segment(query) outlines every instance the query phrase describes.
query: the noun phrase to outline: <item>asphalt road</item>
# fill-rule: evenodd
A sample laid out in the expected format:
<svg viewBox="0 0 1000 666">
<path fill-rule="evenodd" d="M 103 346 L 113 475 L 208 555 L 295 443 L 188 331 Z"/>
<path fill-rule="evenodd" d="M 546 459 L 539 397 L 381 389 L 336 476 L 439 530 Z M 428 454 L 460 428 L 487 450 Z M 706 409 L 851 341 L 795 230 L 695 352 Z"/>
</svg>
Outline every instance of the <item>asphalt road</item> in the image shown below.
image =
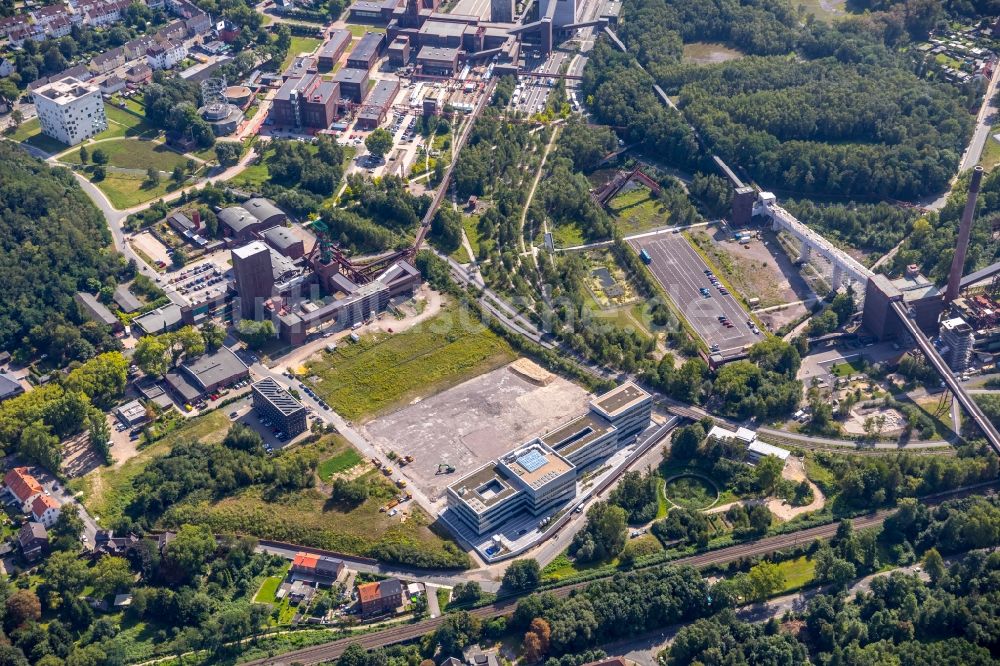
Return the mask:
<svg viewBox="0 0 1000 666">
<path fill-rule="evenodd" d="M 704 272 L 708 267 L 700 256 L 680 234 L 668 234 L 655 237 L 628 241 L 638 251 L 645 249 L 652 258 L 650 269 L 670 298 L 708 345 L 718 344 L 723 355 L 739 352 L 745 346 L 757 342 L 759 337 L 752 332 L 747 324 L 749 316 L 732 294 L 724 295 L 712 285 Z M 726 328 L 718 319 L 719 315 L 727 315 L 734 328 Z M 706 298 L 699 292 L 699 288 L 708 288 L 710 297 Z"/>
</svg>

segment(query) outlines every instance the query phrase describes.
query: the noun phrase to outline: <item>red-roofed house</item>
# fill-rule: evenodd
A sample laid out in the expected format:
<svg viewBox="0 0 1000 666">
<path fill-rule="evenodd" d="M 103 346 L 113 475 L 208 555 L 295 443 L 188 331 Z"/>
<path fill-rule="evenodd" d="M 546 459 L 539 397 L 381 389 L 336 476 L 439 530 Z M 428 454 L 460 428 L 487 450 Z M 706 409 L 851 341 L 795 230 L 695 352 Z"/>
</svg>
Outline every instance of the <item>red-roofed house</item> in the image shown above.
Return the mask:
<svg viewBox="0 0 1000 666">
<path fill-rule="evenodd" d="M 22 511 L 27 511 L 31 505 L 32 500 L 43 492 L 42 486 L 29 472 L 27 467 L 19 467 L 10 470 L 4 477 L 4 482 L 8 493 L 19 502 Z"/>
<path fill-rule="evenodd" d="M 398 579 L 389 579 L 381 581 L 362 584 L 357 587 L 362 616 L 367 617 L 383 613 L 392 612 L 402 604 L 402 585 Z"/>
<path fill-rule="evenodd" d="M 39 495 L 33 500 L 31 509 L 34 520 L 48 528 L 53 526 L 58 518 L 61 510 L 60 504 L 48 495 Z"/>
<path fill-rule="evenodd" d="M 335 580 L 339 579 L 345 568 L 344 564 L 341 560 L 326 556 L 302 552 L 298 552 L 292 562 L 291 573 L 309 576 L 316 578 L 322 578 Z"/>
</svg>

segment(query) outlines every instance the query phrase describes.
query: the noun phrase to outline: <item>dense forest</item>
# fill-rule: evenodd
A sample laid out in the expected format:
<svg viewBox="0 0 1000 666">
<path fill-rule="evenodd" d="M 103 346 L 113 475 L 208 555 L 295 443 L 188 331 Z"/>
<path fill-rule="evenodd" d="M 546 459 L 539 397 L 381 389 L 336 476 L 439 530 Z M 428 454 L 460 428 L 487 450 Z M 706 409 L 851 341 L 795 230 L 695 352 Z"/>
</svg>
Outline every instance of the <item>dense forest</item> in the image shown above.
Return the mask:
<svg viewBox="0 0 1000 666">
<path fill-rule="evenodd" d="M 973 92 L 922 80 L 911 72 L 909 62 L 893 50 L 911 35 L 925 35 L 930 26 L 925 12 L 907 6 L 908 12 L 879 11 L 828 25 L 818 21 L 802 24 L 790 4 L 773 0 L 740 3 L 735 0 L 636 0 L 626 3 L 619 34 L 645 71 L 635 66 L 632 57 L 616 52 L 607 44 L 598 44 L 585 72 L 583 84 L 588 103 L 602 122 L 620 128 L 627 141 L 642 142 L 644 149 L 673 164 L 689 167 L 698 164 L 695 139 L 678 112 L 665 108 L 651 88 L 654 81 L 672 96 L 707 148 L 769 188 L 793 193 L 832 196 L 908 199 L 946 188 L 971 129 L 972 119 L 967 110 Z M 717 65 L 701 66 L 679 64 L 684 41 L 721 41 L 742 50 L 748 57 Z"/>
<path fill-rule="evenodd" d="M 122 259 L 111 247 L 110 233 L 101 214 L 82 191 L 69 170 L 52 168 L 27 154 L 11 143 L 3 142 L 0 146 L 0 202 L 4 223 L 0 232 L 0 284 L 4 285 L 0 298 L 0 349 L 15 351 L 31 327 L 49 327 L 69 313 L 75 313 L 74 294 L 80 290 L 95 292 L 124 268 Z"/>
</svg>

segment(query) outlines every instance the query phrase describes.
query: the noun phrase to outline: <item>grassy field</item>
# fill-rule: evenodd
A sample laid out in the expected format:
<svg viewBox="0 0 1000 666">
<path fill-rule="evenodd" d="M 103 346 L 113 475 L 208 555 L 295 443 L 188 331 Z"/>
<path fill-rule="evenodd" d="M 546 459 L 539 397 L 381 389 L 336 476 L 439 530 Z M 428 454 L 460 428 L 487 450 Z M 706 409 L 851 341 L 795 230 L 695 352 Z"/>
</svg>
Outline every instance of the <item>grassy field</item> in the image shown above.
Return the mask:
<svg viewBox="0 0 1000 666">
<path fill-rule="evenodd" d="M 355 38 L 360 38 L 367 32 L 383 33 L 386 31 L 384 27 L 380 27 L 368 25 L 348 24 L 347 28 Z"/>
<path fill-rule="evenodd" d="M 785 585 L 778 593 L 786 593 L 798 590 L 812 582 L 814 578 L 815 564 L 813 560 L 809 559 L 805 556 L 800 557 L 778 563 L 778 567 L 785 577 Z"/>
<path fill-rule="evenodd" d="M 794 6 L 801 6 L 805 12 L 814 16 L 818 19 L 829 23 L 848 15 L 846 8 L 846 0 L 801 0 L 800 2 L 796 2 Z"/>
<path fill-rule="evenodd" d="M 478 259 L 478 254 L 480 250 L 480 241 L 478 229 L 479 215 L 471 215 L 469 216 L 463 216 L 463 226 L 467 237 L 474 253 L 476 253 Z"/>
<path fill-rule="evenodd" d="M 11 134 L 7 135 L 13 141 L 25 143 L 39 149 L 51 154 L 56 154 L 67 149 L 66 145 L 41 133 L 40 121 L 37 117 L 29 120 L 19 125 L 16 131 Z"/>
<path fill-rule="evenodd" d="M 562 225 L 551 227 L 548 229 L 552 232 L 554 245 L 561 248 L 572 247 L 585 244 L 583 233 L 579 226 L 575 224 L 569 225 Z"/>
<path fill-rule="evenodd" d="M 109 104 L 104 107 L 108 120 L 108 129 L 96 136 L 95 140 L 115 138 L 143 138 L 147 139 L 154 138 L 160 134 L 159 130 L 148 124 L 142 114 L 131 106 L 126 110 Z"/>
<path fill-rule="evenodd" d="M 303 53 L 311 53 L 321 42 L 321 40 L 313 37 L 295 36 L 291 36 L 291 45 L 279 70 L 284 71 L 288 67 L 297 56 Z"/>
<path fill-rule="evenodd" d="M 1000 141 L 997 141 L 992 135 L 986 140 L 983 151 L 980 157 L 979 164 L 988 172 L 992 171 L 1000 162 Z"/>
<path fill-rule="evenodd" d="M 837 377 L 844 377 L 864 372 L 864 365 L 859 356 L 851 359 L 832 365 L 830 369 L 831 373 Z"/>
<path fill-rule="evenodd" d="M 450 306 L 435 317 L 403 333 L 366 335 L 357 345 L 340 345 L 334 353 L 322 352 L 307 362 L 307 380 L 322 398 L 338 412 L 349 419 L 365 418 L 420 397 L 428 396 L 513 360 L 517 356 L 506 342 L 470 318 L 469 313 Z"/>
<path fill-rule="evenodd" d="M 104 524 L 108 524 L 123 515 L 124 510 L 134 497 L 132 482 L 156 456 L 169 452 L 176 442 L 189 438 L 210 442 L 217 442 L 223 439 L 231 424 L 223 410 L 215 410 L 205 415 L 191 419 L 156 442 L 140 451 L 138 455 L 129 460 L 119 467 L 101 467 L 71 483 L 72 490 L 84 492 L 83 502 L 91 515 L 99 516 Z"/>
<path fill-rule="evenodd" d="M 324 481 L 328 481 L 335 474 L 346 471 L 361 463 L 363 459 L 361 455 L 352 447 L 345 442 L 346 447 L 340 452 L 321 462 L 317 468 L 317 472 L 320 478 Z"/>
<path fill-rule="evenodd" d="M 108 154 L 109 166 L 131 169 L 145 169 L 152 167 L 160 171 L 169 173 L 177 166 L 184 167 L 187 161 L 186 157 L 162 144 L 140 139 L 123 139 L 104 142 L 87 149 L 92 153 L 98 148 Z M 58 159 L 63 162 L 79 164 L 80 160 L 79 149 L 74 149 L 67 152 Z"/>
<path fill-rule="evenodd" d="M 145 176 L 133 176 L 128 174 L 108 173 L 104 180 L 94 183 L 108 198 L 114 207 L 120 210 L 129 208 L 163 196 L 176 186 L 167 178 L 162 178 L 158 185 L 151 187 L 145 185 Z"/>
<path fill-rule="evenodd" d="M 644 186 L 637 186 L 632 189 L 619 194 L 608 203 L 608 209 L 615 219 L 618 227 L 625 234 L 637 233 L 668 224 L 669 220 L 669 213 L 663 205 L 654 198 L 650 189 Z"/>
<path fill-rule="evenodd" d="M 352 554 L 373 555 L 376 548 L 394 546 L 397 551 L 444 556 L 446 548 L 454 549 L 454 545 L 430 529 L 432 519 L 412 501 L 405 505 L 409 515 L 402 521 L 402 514 L 392 517 L 379 509 L 399 492 L 376 471 L 372 470 L 358 478 L 369 483 L 370 497 L 358 506 L 350 507 L 334 502 L 329 496 L 317 489 L 279 492 L 263 486 L 252 486 L 215 502 L 201 501 L 185 503 L 172 507 L 164 517 L 164 525 L 177 525 L 190 522 L 208 525 L 215 532 L 250 534 L 262 538 L 269 538 Z"/>
</svg>

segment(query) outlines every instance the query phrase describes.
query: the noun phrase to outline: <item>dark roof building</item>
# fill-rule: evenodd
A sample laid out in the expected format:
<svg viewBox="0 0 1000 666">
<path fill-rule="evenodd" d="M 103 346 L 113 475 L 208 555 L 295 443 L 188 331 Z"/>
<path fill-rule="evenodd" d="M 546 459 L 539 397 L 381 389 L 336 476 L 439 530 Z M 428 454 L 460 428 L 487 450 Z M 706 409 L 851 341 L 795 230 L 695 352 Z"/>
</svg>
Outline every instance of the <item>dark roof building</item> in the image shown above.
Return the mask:
<svg viewBox="0 0 1000 666">
<path fill-rule="evenodd" d="M 80 307 L 81 313 L 88 319 L 93 320 L 110 327 L 115 330 L 120 330 L 123 326 L 120 320 L 104 305 L 93 295 L 83 292 L 79 292 L 75 295 L 74 299 Z"/>
<path fill-rule="evenodd" d="M 423 46 L 418 53 L 416 59 L 417 64 L 425 74 L 444 76 L 452 76 L 457 68 L 459 48 Z"/>
<path fill-rule="evenodd" d="M 189 403 L 204 397 L 216 389 L 249 377 L 249 368 L 227 347 L 223 346 L 214 352 L 205 354 L 181 365 L 178 369 L 167 373 L 166 382 L 184 401 Z"/>
<path fill-rule="evenodd" d="M 152 335 L 170 331 L 179 327 L 183 321 L 182 308 L 175 303 L 170 303 L 133 319 L 132 323 L 140 328 L 141 331 L 147 334 Z"/>
<path fill-rule="evenodd" d="M 402 604 L 402 585 L 398 579 L 388 579 L 383 581 L 367 583 L 358 586 L 359 603 L 361 607 L 361 615 L 367 617 L 393 611 Z"/>
<path fill-rule="evenodd" d="M 290 127 L 309 127 L 326 130 L 336 119 L 337 103 L 340 97 L 340 85 L 336 78 L 332 81 L 327 81 L 317 74 L 308 74 L 304 76 L 289 78 L 280 88 L 273 101 L 271 115 L 276 125 Z"/>
<path fill-rule="evenodd" d="M 0 373 L 0 402 L 17 396 L 24 393 L 24 387 L 14 377 L 5 373 Z"/>
<path fill-rule="evenodd" d="M 262 233 L 264 241 L 273 248 L 283 255 L 293 260 L 301 258 L 305 254 L 304 243 L 302 239 L 295 234 L 288 227 L 280 226 L 276 226 Z"/>
<path fill-rule="evenodd" d="M 367 94 L 370 87 L 370 81 L 367 70 L 350 68 L 345 68 L 337 72 L 334 77 L 334 82 L 338 83 L 340 87 L 340 96 L 345 99 L 349 99 L 360 104 Z"/>
<path fill-rule="evenodd" d="M 352 37 L 350 31 L 343 29 L 332 30 L 325 43 L 321 47 L 317 54 L 318 61 L 317 64 L 319 71 L 328 71 L 332 70 L 350 44 Z"/>
<path fill-rule="evenodd" d="M 22 526 L 18 533 L 18 543 L 24 557 L 27 561 L 31 562 L 36 560 L 41 556 L 48 545 L 48 538 L 46 529 L 41 523 L 29 521 Z"/>
<path fill-rule="evenodd" d="M 142 305 L 141 301 L 131 293 L 126 285 L 119 285 L 115 290 L 113 296 L 113 300 L 123 312 L 130 313 L 139 309 Z"/>
<path fill-rule="evenodd" d="M 358 125 L 365 129 L 375 129 L 383 123 L 391 106 L 400 89 L 400 85 L 397 79 L 378 81 L 362 107 L 358 115 Z"/>
<path fill-rule="evenodd" d="M 269 377 L 252 384 L 252 396 L 253 406 L 260 416 L 272 422 L 281 432 L 293 437 L 306 430 L 306 411 L 302 404 L 295 400 L 288 391 L 272 378 Z"/>
<path fill-rule="evenodd" d="M 345 569 L 345 565 L 343 561 L 332 557 L 303 552 L 298 552 L 294 558 L 290 569 L 292 573 L 330 580 L 335 580 L 339 578 Z"/>
<path fill-rule="evenodd" d="M 367 71 L 373 67 L 379 56 L 385 43 L 385 34 L 381 33 L 367 32 L 360 40 L 347 58 L 347 67 L 352 68 L 363 69 Z"/>
</svg>

